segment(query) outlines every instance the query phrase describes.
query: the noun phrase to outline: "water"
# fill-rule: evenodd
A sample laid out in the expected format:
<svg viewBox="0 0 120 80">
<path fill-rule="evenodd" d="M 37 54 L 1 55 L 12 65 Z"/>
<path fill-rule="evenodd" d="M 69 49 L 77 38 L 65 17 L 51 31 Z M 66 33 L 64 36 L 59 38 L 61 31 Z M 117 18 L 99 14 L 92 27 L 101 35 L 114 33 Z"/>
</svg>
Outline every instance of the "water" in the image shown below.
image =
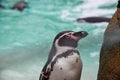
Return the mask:
<svg viewBox="0 0 120 80">
<path fill-rule="evenodd" d="M 2 3 L 6 5 L 8 7 L 4 10 L 0 10 L 0 80 L 8 80 L 6 79 L 13 80 L 38 80 L 40 72 L 44 65 L 47 59 L 48 54 L 53 40 L 55 36 L 58 32 L 68 30 L 79 31 L 84 30 L 88 32 L 89 34 L 87 37 L 79 41 L 78 49 L 80 53 L 83 63 L 82 80 L 96 80 L 99 62 L 99 56 L 101 45 L 102 45 L 104 32 L 108 24 L 109 23 L 98 23 L 94 24 L 84 23 L 79 23 L 75 22 L 76 18 L 82 17 L 95 16 L 100 16 L 111 17 L 114 13 L 116 9 L 116 6 L 117 0 L 98 0 L 95 2 L 96 0 L 43 0 L 27 0 L 29 3 L 29 7 L 22 12 L 11 10 L 8 8 L 11 6 L 18 0 L 2 0 Z"/>
</svg>

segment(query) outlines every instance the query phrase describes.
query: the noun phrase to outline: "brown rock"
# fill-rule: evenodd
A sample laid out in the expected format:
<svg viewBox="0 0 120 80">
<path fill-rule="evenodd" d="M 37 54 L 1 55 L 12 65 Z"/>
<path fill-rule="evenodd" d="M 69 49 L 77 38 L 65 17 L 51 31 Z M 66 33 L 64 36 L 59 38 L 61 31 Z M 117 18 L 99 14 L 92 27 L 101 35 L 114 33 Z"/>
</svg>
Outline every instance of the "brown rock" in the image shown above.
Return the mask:
<svg viewBox="0 0 120 80">
<path fill-rule="evenodd" d="M 97 80 L 120 80 L 120 2 L 119 0 L 118 8 L 114 15 L 113 16 L 105 32 L 104 37 L 104 41 L 101 49 L 100 56 L 100 62 L 98 75 Z"/>
</svg>

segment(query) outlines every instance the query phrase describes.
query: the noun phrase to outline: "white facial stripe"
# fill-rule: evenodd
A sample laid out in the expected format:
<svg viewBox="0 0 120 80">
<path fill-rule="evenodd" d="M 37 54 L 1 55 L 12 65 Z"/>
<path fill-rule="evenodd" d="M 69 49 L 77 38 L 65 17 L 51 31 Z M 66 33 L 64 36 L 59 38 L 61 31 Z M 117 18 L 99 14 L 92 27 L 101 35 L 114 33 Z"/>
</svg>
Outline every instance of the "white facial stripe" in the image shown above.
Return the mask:
<svg viewBox="0 0 120 80">
<path fill-rule="evenodd" d="M 60 36 L 55 42 L 56 49 L 57 48 L 61 47 L 58 45 L 59 39 L 66 35 L 73 39 L 77 41 L 81 38 L 79 37 L 77 37 L 73 36 L 74 32 L 70 32 L 66 33 Z"/>
<path fill-rule="evenodd" d="M 73 34 L 75 32 L 68 32 L 70 33 L 66 33 L 60 36 L 59 39 L 66 35 Z"/>
<path fill-rule="evenodd" d="M 58 44 L 59 39 L 66 35 L 75 33 L 73 32 L 68 32 L 70 33 L 66 33 L 60 36 L 55 42 L 55 44 L 56 48 L 60 48 L 60 46 Z"/>
<path fill-rule="evenodd" d="M 66 33 L 59 37 L 59 39 L 66 35 L 71 38 L 77 41 L 80 39 L 80 38 L 73 36 L 74 32 L 68 32 L 70 33 Z"/>
<path fill-rule="evenodd" d="M 80 37 L 76 37 L 71 34 L 71 36 L 70 37 L 75 40 L 77 41 L 81 38 Z"/>
</svg>

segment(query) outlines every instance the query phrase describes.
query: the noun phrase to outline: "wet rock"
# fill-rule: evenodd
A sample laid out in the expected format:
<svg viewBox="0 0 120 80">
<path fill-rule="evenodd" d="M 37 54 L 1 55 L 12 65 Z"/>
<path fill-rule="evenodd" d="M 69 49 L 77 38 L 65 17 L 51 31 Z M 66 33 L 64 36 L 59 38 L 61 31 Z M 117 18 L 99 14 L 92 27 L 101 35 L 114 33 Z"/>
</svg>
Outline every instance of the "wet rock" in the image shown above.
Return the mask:
<svg viewBox="0 0 120 80">
<path fill-rule="evenodd" d="M 114 15 L 113 16 L 106 30 L 104 35 L 104 39 L 100 54 L 100 61 L 98 75 L 97 80 L 120 80 L 120 2 L 119 0 L 118 8 Z"/>
</svg>

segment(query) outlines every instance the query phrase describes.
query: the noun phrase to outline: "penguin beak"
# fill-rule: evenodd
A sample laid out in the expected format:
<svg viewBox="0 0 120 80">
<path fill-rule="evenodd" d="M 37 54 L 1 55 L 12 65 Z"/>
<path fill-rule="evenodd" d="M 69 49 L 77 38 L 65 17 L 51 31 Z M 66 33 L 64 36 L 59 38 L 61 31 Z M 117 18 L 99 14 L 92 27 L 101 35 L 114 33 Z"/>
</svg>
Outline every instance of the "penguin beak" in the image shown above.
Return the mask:
<svg viewBox="0 0 120 80">
<path fill-rule="evenodd" d="M 89 34 L 85 31 L 78 31 L 80 32 L 76 32 L 72 35 L 80 39 L 85 37 Z"/>
</svg>

